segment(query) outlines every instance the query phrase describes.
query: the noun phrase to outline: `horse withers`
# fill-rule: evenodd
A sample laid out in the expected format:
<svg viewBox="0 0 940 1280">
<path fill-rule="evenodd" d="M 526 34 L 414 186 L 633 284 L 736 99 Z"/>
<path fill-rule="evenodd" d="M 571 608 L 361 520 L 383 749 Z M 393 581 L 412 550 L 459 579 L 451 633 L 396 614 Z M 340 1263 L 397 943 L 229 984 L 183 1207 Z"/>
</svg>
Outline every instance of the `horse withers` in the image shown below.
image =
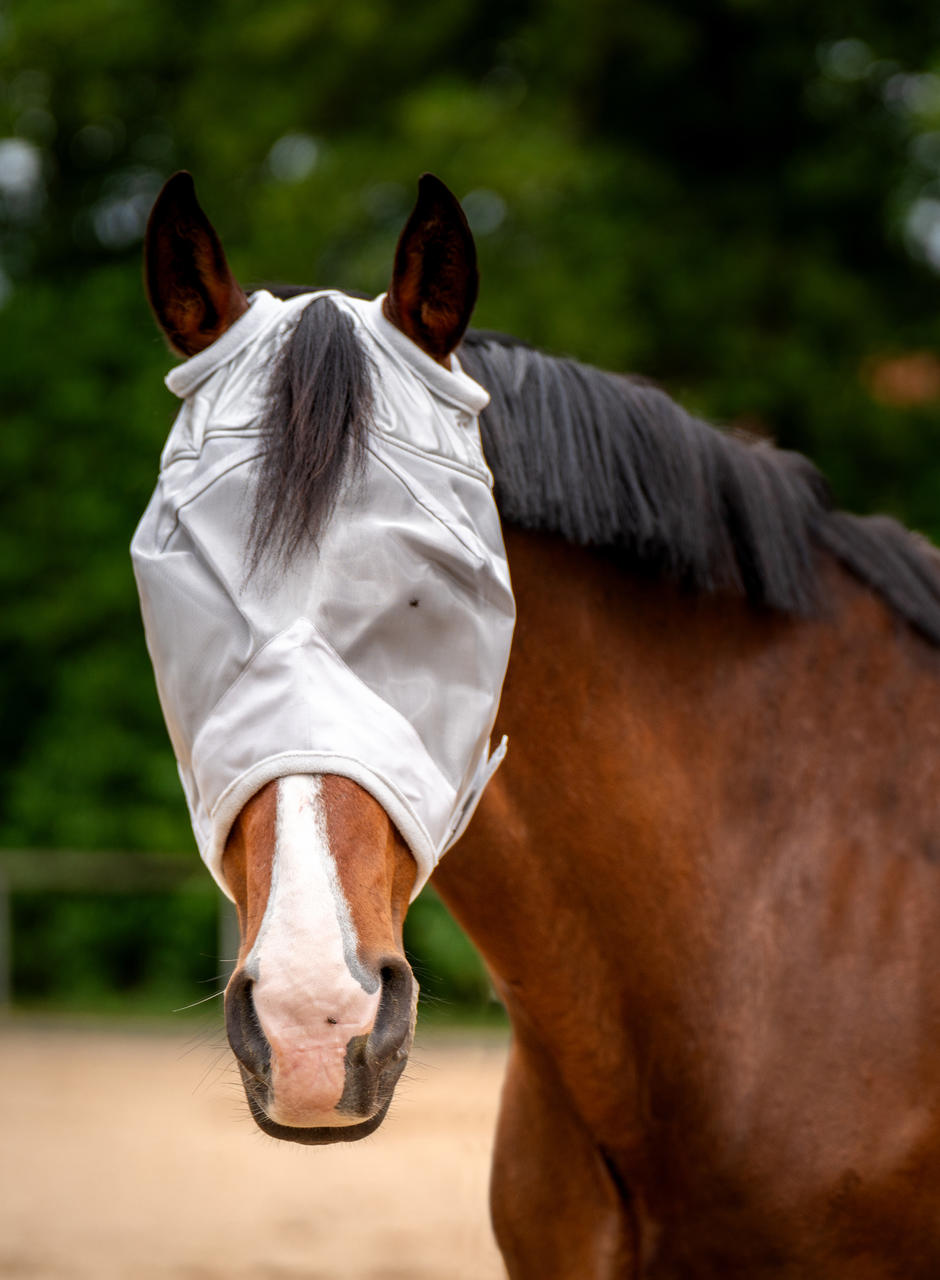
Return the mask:
<svg viewBox="0 0 940 1280">
<path fill-rule="evenodd" d="M 651 386 L 546 356 L 508 338 L 465 330 L 477 288 L 472 243 L 456 200 L 428 178 L 400 242 L 387 298 L 373 305 L 330 294 L 276 302 L 242 293 L 184 175 L 158 199 L 147 236 L 149 292 L 158 318 L 185 362 L 184 411 L 168 446 L 143 583 L 148 636 L 198 839 L 211 868 L 238 903 L 243 942 L 225 1003 L 228 1029 L 255 1119 L 275 1135 L 316 1143 L 359 1137 L 380 1123 L 411 1042 L 415 987 L 401 950 L 401 925 L 409 900 L 428 874 L 483 953 L 512 1021 L 513 1039 L 494 1156 L 492 1206 L 496 1235 L 513 1280 L 710 1277 L 926 1280 L 940 1274 L 940 980 L 940 580 L 936 552 L 893 522 L 834 511 L 822 480 L 805 459 L 708 428 Z M 479 427 L 502 521 L 518 616 L 509 667 L 493 722 L 513 612 L 477 450 Z M 305 618 L 268 617 L 282 594 L 305 600 Z M 505 764 L 488 752 L 490 732 L 511 740 Z"/>
</svg>

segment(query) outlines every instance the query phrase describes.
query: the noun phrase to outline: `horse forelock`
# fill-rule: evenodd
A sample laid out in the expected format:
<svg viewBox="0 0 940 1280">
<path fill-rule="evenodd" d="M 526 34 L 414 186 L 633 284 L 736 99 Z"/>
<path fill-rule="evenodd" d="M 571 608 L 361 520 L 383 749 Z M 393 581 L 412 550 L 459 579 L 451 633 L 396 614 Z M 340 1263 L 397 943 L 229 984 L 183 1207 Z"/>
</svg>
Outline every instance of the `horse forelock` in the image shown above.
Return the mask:
<svg viewBox="0 0 940 1280">
<path fill-rule="evenodd" d="M 249 565 L 254 570 L 264 557 L 286 564 L 301 547 L 317 543 L 347 474 L 361 465 L 373 404 L 370 361 L 357 337 L 353 321 L 327 297 L 318 297 L 302 310 L 275 363 L 269 385 L 269 404 L 260 428 L 265 445 L 256 483 L 249 541 Z"/>
</svg>

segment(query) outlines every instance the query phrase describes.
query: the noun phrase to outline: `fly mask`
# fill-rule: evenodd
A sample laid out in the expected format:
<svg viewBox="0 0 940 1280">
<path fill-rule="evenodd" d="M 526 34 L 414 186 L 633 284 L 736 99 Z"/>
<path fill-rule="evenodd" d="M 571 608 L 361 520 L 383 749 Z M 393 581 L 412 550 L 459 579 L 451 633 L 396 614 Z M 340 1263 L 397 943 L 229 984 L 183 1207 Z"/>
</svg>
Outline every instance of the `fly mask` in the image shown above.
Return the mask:
<svg viewBox="0 0 940 1280">
<path fill-rule="evenodd" d="M 506 749 L 505 739 L 491 756 L 489 743 L 512 639 L 515 610 L 490 473 L 483 456 L 477 418 L 489 398 L 451 356 L 450 369 L 434 361 L 384 317 L 381 297 L 365 303 L 334 291 L 281 301 L 261 290 L 245 313 L 213 343 L 173 370 L 165 382 L 184 401 L 163 452 L 158 484 L 133 539 L 131 550 L 157 686 L 201 854 L 223 890 L 222 855 L 230 827 L 247 800 L 271 779 L 292 774 L 337 774 L 355 780 L 381 804 L 414 854 L 418 868 L 416 894 L 444 852 L 459 838 Z M 318 297 L 347 314 L 371 367 L 373 411 L 361 469 L 349 470 L 322 534 L 282 567 L 267 563 L 247 572 L 254 489 L 265 444 L 261 429 L 271 372 L 300 315 Z"/>
</svg>

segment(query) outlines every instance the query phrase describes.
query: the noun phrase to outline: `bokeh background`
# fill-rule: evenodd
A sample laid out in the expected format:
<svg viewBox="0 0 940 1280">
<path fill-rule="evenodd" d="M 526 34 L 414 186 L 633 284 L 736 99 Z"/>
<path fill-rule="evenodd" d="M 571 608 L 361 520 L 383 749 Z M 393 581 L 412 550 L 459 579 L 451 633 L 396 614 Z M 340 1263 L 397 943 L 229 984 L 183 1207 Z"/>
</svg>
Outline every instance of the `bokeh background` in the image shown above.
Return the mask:
<svg viewBox="0 0 940 1280">
<path fill-rule="evenodd" d="M 593 363 L 653 376 L 687 406 L 724 425 L 769 435 L 814 457 L 845 507 L 888 511 L 940 537 L 940 20 L 936 0 L 409 0 L 8 0 L 0 5 L 0 843 L 12 925 L 13 996 L 21 1007 L 169 1009 L 204 995 L 219 969 L 215 893 L 198 865 L 141 635 L 126 545 L 149 493 L 175 404 L 160 379 L 172 362 L 149 316 L 140 282 L 140 246 L 148 209 L 164 178 L 188 167 L 242 282 L 293 282 L 381 291 L 419 173 L 432 169 L 461 197 L 477 239 L 483 280 L 476 322 Z M 431 1000 L 426 1016 L 490 1016 L 489 984 L 470 950 L 430 893 L 411 912 L 408 942 Z"/>
</svg>

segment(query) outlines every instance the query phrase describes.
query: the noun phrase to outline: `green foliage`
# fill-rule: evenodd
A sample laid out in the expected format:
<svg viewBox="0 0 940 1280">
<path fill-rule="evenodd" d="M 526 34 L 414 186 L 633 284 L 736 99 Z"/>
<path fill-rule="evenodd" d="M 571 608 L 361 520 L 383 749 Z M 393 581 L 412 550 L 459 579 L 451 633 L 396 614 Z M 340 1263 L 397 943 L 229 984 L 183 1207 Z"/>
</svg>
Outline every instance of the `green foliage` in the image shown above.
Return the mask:
<svg viewBox="0 0 940 1280">
<path fill-rule="evenodd" d="M 381 289 L 421 170 L 436 170 L 462 197 L 478 238 L 483 286 L 476 322 L 606 366 L 654 376 L 693 409 L 722 422 L 772 434 L 822 465 L 844 506 L 887 509 L 939 536 L 940 444 L 937 277 L 940 243 L 940 8 L 923 0 L 635 0 L 440 0 L 220 1 L 195 6 L 176 0 L 14 0 L 0 10 L 0 599 L 0 845 L 183 848 L 192 843 L 143 648 L 126 546 L 149 491 L 174 404 L 159 382 L 170 360 L 145 311 L 138 258 L 145 213 L 162 180 L 176 167 L 189 167 L 240 277 Z M 484 980 L 452 939 L 439 963 L 460 998 L 479 998 Z M 411 914 L 415 948 L 431 944 L 440 908 L 420 903 Z M 901 373 L 886 382 L 879 372 L 891 360 Z"/>
<path fill-rule="evenodd" d="M 13 899 L 13 936 L 20 944 L 14 948 L 13 985 L 18 1003 L 32 1008 L 67 1001 L 71 1008 L 87 1010 L 109 1006 L 129 1010 L 142 1005 L 166 1014 L 220 991 L 223 967 L 218 957 L 216 902 L 212 893 L 204 889 L 115 896 L 108 893 L 17 893 Z"/>
</svg>

